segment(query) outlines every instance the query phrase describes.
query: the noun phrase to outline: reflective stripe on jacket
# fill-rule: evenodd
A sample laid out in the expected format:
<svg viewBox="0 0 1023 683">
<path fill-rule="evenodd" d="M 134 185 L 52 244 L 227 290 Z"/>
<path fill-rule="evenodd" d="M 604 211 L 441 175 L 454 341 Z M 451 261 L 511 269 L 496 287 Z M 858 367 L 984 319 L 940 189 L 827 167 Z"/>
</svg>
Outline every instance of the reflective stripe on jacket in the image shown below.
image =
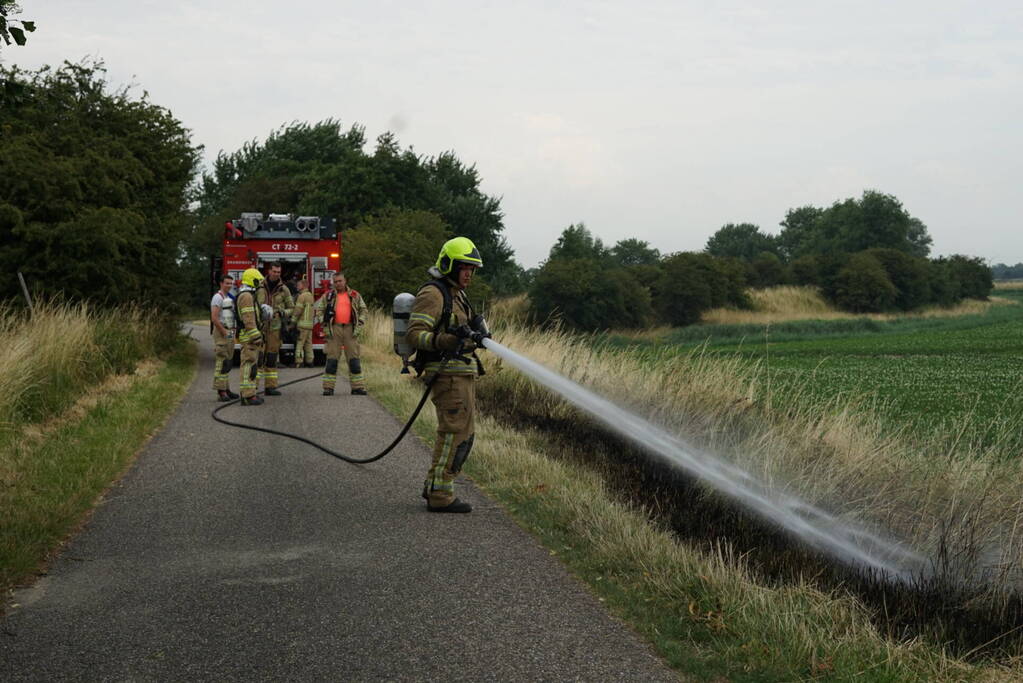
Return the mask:
<svg viewBox="0 0 1023 683">
<path fill-rule="evenodd" d="M 313 294 L 309 290 L 305 290 L 296 298 L 293 316 L 297 321 L 297 327 L 301 329 L 313 329 L 314 325 L 314 310 L 315 300 Z"/>
</svg>

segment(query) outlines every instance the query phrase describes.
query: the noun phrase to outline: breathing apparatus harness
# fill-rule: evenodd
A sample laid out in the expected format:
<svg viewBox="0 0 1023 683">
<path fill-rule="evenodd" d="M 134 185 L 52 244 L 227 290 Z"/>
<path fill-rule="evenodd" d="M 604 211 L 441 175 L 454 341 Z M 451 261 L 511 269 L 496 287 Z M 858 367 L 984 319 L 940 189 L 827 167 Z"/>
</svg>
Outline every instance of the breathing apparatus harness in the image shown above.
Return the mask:
<svg viewBox="0 0 1023 683">
<path fill-rule="evenodd" d="M 371 457 L 361 459 L 348 456 L 301 436 L 279 430 L 231 421 L 219 416 L 220 411 L 240 402 L 240 398 L 224 403 L 212 411 L 211 416 L 215 421 L 231 426 L 290 438 L 307 444 L 331 456 L 352 464 L 366 464 L 374 462 L 389 454 L 405 436 L 420 413 L 435 382 L 449 362 L 456 360 L 468 363 L 470 359 L 462 353 L 466 340 L 471 340 L 480 346 L 482 339 L 490 337 L 490 332 L 483 315 L 471 315 L 472 307 L 469 303 L 472 324 L 460 326 L 450 331 L 460 339 L 454 351 L 436 352 L 432 359 L 441 360 L 441 365 L 426 381 L 425 389 L 415 409 L 395 439 L 381 452 Z M 396 352 L 402 357 L 403 365 L 401 372 L 407 374 L 411 350 L 404 341 L 404 334 L 414 298 L 411 294 L 403 293 L 395 298 L 393 315 Z M 438 287 L 444 296 L 444 311 L 434 327 L 435 332 L 443 327 L 447 327 L 452 309 L 452 298 L 449 286 L 441 278 L 425 284 Z M 283 387 L 323 376 L 323 371 L 278 385 Z M 425 367 L 426 360 L 417 360 L 412 365 Z M 482 365 L 476 357 L 477 365 L 482 375 Z M 423 373 L 417 366 L 417 377 Z M 397 343 L 400 328 L 401 344 Z M 475 359 L 475 349 L 472 354 Z"/>
</svg>

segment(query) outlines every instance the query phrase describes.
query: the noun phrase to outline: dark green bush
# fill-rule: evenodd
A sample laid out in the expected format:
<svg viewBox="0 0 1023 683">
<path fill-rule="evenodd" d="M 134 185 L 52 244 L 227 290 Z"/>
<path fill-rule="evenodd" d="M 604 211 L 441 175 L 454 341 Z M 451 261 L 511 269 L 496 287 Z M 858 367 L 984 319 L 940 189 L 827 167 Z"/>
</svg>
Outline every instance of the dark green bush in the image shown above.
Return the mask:
<svg viewBox="0 0 1023 683">
<path fill-rule="evenodd" d="M 895 306 L 898 293 L 879 261 L 869 253 L 860 252 L 851 256 L 845 266 L 841 268 L 835 279 L 835 303 L 842 308 L 854 312 L 877 312 L 889 310 Z"/>
</svg>

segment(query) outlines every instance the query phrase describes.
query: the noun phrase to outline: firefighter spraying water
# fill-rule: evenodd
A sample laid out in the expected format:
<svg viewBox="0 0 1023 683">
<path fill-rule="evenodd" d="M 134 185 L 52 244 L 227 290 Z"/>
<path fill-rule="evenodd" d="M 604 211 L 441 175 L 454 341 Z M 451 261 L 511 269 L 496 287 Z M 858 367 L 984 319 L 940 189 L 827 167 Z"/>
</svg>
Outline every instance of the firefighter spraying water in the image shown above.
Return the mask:
<svg viewBox="0 0 1023 683">
<path fill-rule="evenodd" d="M 263 430 L 297 438 L 351 463 L 368 463 L 383 457 L 404 437 L 432 390 L 438 421 L 437 434 L 422 493 L 430 512 L 470 512 L 472 506 L 454 496 L 454 480 L 471 452 L 474 442 L 475 380 L 484 373 L 475 351 L 486 349 L 653 455 L 693 476 L 801 540 L 843 562 L 877 572 L 892 580 L 909 581 L 926 573 L 927 560 L 903 545 L 846 521 L 757 480 L 751 474 L 708 453 L 551 370 L 515 352 L 492 339 L 485 319 L 474 311 L 464 291 L 482 260 L 471 241 L 463 237 L 446 242 L 430 274 L 435 278 L 422 286 L 416 296 L 405 292 L 395 297 L 392 310 L 394 351 L 402 360 L 402 374 L 413 368 L 426 384 L 420 403 L 396 439 L 385 451 L 369 459 L 354 459 L 290 434 Z"/>
</svg>

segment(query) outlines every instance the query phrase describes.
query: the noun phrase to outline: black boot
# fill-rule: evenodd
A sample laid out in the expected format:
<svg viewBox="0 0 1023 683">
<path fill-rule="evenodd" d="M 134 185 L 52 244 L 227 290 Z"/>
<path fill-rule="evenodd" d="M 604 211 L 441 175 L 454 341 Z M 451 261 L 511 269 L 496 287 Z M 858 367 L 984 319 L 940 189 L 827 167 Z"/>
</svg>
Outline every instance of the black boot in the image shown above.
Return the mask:
<svg viewBox="0 0 1023 683">
<path fill-rule="evenodd" d="M 469 513 L 473 509 L 470 503 L 461 501 L 456 498 L 453 502 L 446 506 L 440 507 L 435 507 L 428 505 L 428 510 L 431 512 L 467 513 Z"/>
<path fill-rule="evenodd" d="M 267 388 L 263 391 L 265 396 L 277 396 L 281 395 L 281 392 L 275 388 Z"/>
<path fill-rule="evenodd" d="M 231 399 L 235 399 L 239 398 L 239 395 L 233 392 L 228 388 L 226 391 L 227 396 Z"/>
<path fill-rule="evenodd" d="M 234 397 L 228 391 L 222 390 L 218 390 L 218 401 L 223 402 L 232 401 Z"/>
<path fill-rule="evenodd" d="M 263 399 L 258 396 L 254 396 L 249 398 L 243 397 L 240 400 L 240 405 L 247 406 L 252 406 L 261 405 L 264 403 Z"/>
<path fill-rule="evenodd" d="M 366 389 L 362 388 L 354 388 L 352 389 L 351 390 L 351 395 L 367 395 L 367 393 Z"/>
<path fill-rule="evenodd" d="M 334 389 L 332 388 L 325 388 L 323 391 L 323 395 L 326 396 L 333 396 L 334 394 Z"/>
</svg>

